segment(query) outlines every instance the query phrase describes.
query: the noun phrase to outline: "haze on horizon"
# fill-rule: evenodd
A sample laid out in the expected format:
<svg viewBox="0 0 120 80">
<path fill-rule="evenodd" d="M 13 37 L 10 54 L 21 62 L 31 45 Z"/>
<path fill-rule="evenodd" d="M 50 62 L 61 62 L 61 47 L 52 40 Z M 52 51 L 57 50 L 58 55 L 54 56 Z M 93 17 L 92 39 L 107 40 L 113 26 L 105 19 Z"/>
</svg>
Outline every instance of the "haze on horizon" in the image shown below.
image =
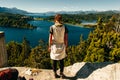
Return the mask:
<svg viewBox="0 0 120 80">
<path fill-rule="evenodd" d="M 114 10 L 120 10 L 120 0 L 0 0 L 0 7 L 14 8 L 15 7 L 19 9 L 24 10 L 30 12 L 34 12 L 38 13 L 52 11 L 56 11 L 54 12 L 61 11 L 78 11 L 82 10 L 83 11 L 87 11 L 94 10 L 99 11 Z"/>
</svg>

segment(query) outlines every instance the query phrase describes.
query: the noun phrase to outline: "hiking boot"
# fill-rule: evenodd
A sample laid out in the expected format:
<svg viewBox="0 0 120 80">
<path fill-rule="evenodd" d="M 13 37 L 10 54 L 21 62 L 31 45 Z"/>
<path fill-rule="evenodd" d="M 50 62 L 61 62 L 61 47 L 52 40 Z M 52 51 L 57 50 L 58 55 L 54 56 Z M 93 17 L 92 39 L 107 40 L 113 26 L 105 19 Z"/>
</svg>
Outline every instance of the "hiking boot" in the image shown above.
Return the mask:
<svg viewBox="0 0 120 80">
<path fill-rule="evenodd" d="M 60 76 L 56 73 L 54 74 L 55 78 L 60 78 Z"/>
<path fill-rule="evenodd" d="M 65 78 L 67 77 L 61 72 L 60 74 L 60 78 L 64 79 Z"/>
</svg>

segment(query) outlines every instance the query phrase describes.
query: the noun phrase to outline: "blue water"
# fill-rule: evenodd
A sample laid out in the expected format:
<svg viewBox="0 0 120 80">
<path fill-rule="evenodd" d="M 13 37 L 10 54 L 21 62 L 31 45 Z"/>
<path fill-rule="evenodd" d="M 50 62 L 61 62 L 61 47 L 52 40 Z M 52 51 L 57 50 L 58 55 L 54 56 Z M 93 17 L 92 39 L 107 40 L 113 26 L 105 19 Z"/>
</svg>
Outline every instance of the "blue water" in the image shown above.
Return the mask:
<svg viewBox="0 0 120 80">
<path fill-rule="evenodd" d="M 13 41 L 20 42 L 21 43 L 24 37 L 28 38 L 26 39 L 30 41 L 30 45 L 33 47 L 37 46 L 39 42 L 39 40 L 45 40 L 43 41 L 48 42 L 49 32 L 49 27 L 54 23 L 47 21 L 30 21 L 30 24 L 32 24 L 36 26 L 37 26 L 37 28 L 32 30 L 26 29 L 9 28 L 0 27 L 0 31 L 4 31 L 5 33 L 5 39 L 6 43 L 11 42 L 9 41 Z M 87 28 L 77 27 L 79 26 L 66 25 L 66 27 L 67 27 L 69 31 L 68 35 L 69 45 L 77 45 L 79 43 L 80 39 L 80 35 L 83 34 L 84 39 L 87 39 L 89 32 L 93 30 L 94 29 Z"/>
</svg>

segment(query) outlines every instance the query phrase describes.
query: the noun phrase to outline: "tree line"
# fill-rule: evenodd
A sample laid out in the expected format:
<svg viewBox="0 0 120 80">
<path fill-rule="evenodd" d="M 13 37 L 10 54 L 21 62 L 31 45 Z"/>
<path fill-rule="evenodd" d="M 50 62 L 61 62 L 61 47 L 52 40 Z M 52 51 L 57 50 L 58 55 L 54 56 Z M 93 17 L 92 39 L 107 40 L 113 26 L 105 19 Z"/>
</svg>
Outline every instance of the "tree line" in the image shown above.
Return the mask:
<svg viewBox="0 0 120 80">
<path fill-rule="evenodd" d="M 84 14 L 86 13 L 80 14 L 64 14 L 62 15 L 63 19 L 64 24 L 65 23 L 68 23 L 76 25 L 76 24 L 80 24 L 85 21 L 90 21 L 88 22 L 93 21 L 97 21 L 99 17 L 102 17 L 104 20 L 104 22 L 110 21 L 109 20 L 112 16 L 113 15 L 118 13 L 110 12 L 97 12 L 99 13 L 94 13 Z M 53 21 L 54 20 L 54 16 L 51 16 L 44 19 L 45 20 Z"/>
<path fill-rule="evenodd" d="M 110 18 L 109 18 L 107 22 L 105 20 L 107 19 L 100 17 L 98 18 L 97 23 L 97 27 L 91 32 L 90 33 L 87 40 L 83 40 L 84 36 L 81 35 L 80 37 L 80 41 L 78 45 L 70 46 L 67 49 L 67 55 L 68 55 L 66 59 L 65 60 L 65 66 L 68 66 L 73 64 L 76 62 L 83 62 L 81 61 L 90 62 L 120 62 L 120 32 L 116 31 L 117 26 L 116 25 L 116 24 L 120 25 L 117 21 L 119 21 L 118 19 L 118 15 L 114 15 Z M 50 54 L 47 49 L 48 47 L 48 43 L 46 43 L 42 40 L 40 40 L 38 45 L 32 49 L 29 42 L 26 38 L 23 38 L 23 42 L 21 43 L 19 43 L 12 41 L 7 44 L 8 63 L 9 66 L 25 66 L 39 68 L 43 68 L 50 69 L 52 68 L 51 63 Z"/>
<path fill-rule="evenodd" d="M 8 27 L 21 28 L 32 29 L 36 28 L 36 27 L 28 23 L 28 21 L 34 20 L 32 19 L 34 18 L 27 16 L 18 14 L 4 13 L 0 13 L 0 26 L 3 27 Z"/>
</svg>

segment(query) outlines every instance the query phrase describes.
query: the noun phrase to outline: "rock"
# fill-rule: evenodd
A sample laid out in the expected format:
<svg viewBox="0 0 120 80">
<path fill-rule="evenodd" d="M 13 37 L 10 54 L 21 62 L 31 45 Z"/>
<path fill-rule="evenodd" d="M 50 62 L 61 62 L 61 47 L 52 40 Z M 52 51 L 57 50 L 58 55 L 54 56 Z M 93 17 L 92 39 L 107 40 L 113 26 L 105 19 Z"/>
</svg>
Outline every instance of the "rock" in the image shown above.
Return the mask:
<svg viewBox="0 0 120 80">
<path fill-rule="evenodd" d="M 87 63 L 81 62 L 83 63 L 77 63 L 73 64 L 72 68 L 70 65 L 71 69 L 70 67 L 69 70 L 66 70 L 69 72 L 73 75 L 76 77 L 73 79 L 78 80 L 120 80 L 120 75 L 119 77 L 120 71 L 120 63 L 112 63 L 108 62 L 98 63 Z"/>
<path fill-rule="evenodd" d="M 52 70 L 42 69 L 36 69 L 41 72 L 38 73 L 40 74 L 35 75 L 31 75 L 25 74 L 25 71 L 29 69 L 33 69 L 32 68 L 24 67 L 13 67 L 15 68 L 19 71 L 19 75 L 22 76 L 23 76 L 28 80 L 31 78 L 33 78 L 33 80 L 120 80 L 120 75 L 119 77 L 120 71 L 120 63 L 103 62 L 101 63 L 90 63 L 82 62 L 80 63 L 76 63 L 70 66 L 66 67 L 65 66 L 64 74 L 67 76 L 66 79 L 55 79 L 53 73 L 53 71 Z M 59 75 L 59 70 L 57 72 Z"/>
</svg>

